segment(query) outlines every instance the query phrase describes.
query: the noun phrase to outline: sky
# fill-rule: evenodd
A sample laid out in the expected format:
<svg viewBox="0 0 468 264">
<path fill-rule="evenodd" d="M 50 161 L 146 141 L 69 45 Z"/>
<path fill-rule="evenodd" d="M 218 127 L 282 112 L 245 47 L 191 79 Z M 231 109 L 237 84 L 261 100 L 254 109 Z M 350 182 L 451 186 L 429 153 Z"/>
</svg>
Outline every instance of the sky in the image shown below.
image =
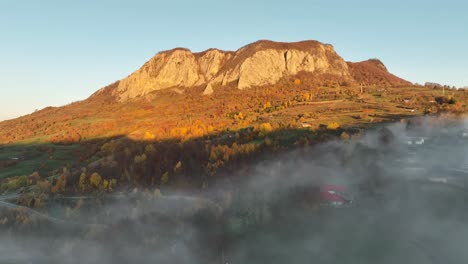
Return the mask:
<svg viewBox="0 0 468 264">
<path fill-rule="evenodd" d="M 183 1 L 173 0 L 169 1 L 73 0 L 0 0 L 0 120 L 10 119 L 49 106 L 58 106 L 85 99 L 95 91 L 115 81 L 126 77 L 141 66 L 159 51 L 185 46 L 195 52 L 214 47 L 226 50 L 234 50 L 260 39 L 289 42 L 310 39 L 332 44 L 337 52 L 347 61 L 358 61 L 374 58 L 380 58 L 391 72 L 409 81 L 421 83 L 429 81 L 458 86 L 468 86 L 468 2 L 459 0 L 431 1 L 394 0 L 390 1 L 360 0 L 290 0 L 286 1 L 248 0 L 225 1 L 217 0 Z"/>
</svg>

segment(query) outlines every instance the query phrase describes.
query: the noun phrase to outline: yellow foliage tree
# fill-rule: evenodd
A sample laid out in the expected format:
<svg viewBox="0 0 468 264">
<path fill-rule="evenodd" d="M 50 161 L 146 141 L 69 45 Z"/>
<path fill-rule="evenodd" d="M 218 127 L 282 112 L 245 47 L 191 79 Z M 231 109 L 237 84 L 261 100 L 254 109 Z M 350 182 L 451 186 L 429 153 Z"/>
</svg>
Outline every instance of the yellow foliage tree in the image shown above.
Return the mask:
<svg viewBox="0 0 468 264">
<path fill-rule="evenodd" d="M 85 172 L 83 172 L 80 176 L 79 181 L 79 185 L 78 187 L 80 191 L 83 191 L 81 192 L 87 191 L 88 187 L 88 178 Z"/>
<path fill-rule="evenodd" d="M 180 160 L 175 166 L 174 168 L 174 172 L 179 173 L 182 168 L 182 164 Z"/>
<path fill-rule="evenodd" d="M 147 157 L 146 154 L 141 154 L 143 155 L 138 155 L 134 157 L 134 162 L 137 163 L 144 163 L 142 162 L 146 161 Z"/>
<path fill-rule="evenodd" d="M 43 180 L 41 181 L 40 181 L 36 184 L 38 185 L 41 192 L 46 193 L 50 192 L 51 190 L 51 185 L 49 181 L 47 180 Z"/>
<path fill-rule="evenodd" d="M 110 183 L 109 181 L 105 179 L 102 184 L 102 188 L 107 191 L 109 190 Z"/>
<path fill-rule="evenodd" d="M 168 172 L 164 173 L 161 177 L 161 185 L 167 185 L 169 182 L 169 173 Z"/>
<path fill-rule="evenodd" d="M 65 174 L 61 174 L 63 175 L 60 175 L 56 183 L 52 189 L 52 192 L 55 193 L 61 193 L 65 192 L 66 182 L 66 178 Z"/>
<path fill-rule="evenodd" d="M 238 121 L 244 120 L 245 118 L 242 112 L 240 112 L 236 114 L 235 113 L 234 118 L 237 122 Z"/>
<path fill-rule="evenodd" d="M 92 186 L 98 189 L 100 186 L 102 182 L 102 177 L 96 172 L 92 174 L 90 178 L 90 182 L 91 186 Z"/>
<path fill-rule="evenodd" d="M 214 131 L 214 127 L 210 125 L 207 127 L 207 132 L 210 133 L 212 133 Z"/>
<path fill-rule="evenodd" d="M 153 144 L 149 144 L 145 146 L 145 153 L 148 154 L 154 153 L 156 150 L 155 146 Z"/>
<path fill-rule="evenodd" d="M 263 110 L 264 110 L 271 107 L 271 105 L 272 107 L 271 102 L 265 102 L 267 103 L 263 104 Z"/>
<path fill-rule="evenodd" d="M 263 123 L 261 124 L 260 124 L 258 129 L 259 131 L 259 136 L 264 136 L 273 131 L 272 125 L 269 123 Z"/>
<path fill-rule="evenodd" d="M 154 140 L 156 137 L 156 135 L 152 133 L 147 131 L 148 132 L 145 132 L 144 136 L 144 140 Z"/>
<path fill-rule="evenodd" d="M 327 129 L 331 130 L 335 130 L 339 128 L 340 128 L 340 124 L 337 122 L 330 122 L 329 124 L 328 122 Z"/>
</svg>

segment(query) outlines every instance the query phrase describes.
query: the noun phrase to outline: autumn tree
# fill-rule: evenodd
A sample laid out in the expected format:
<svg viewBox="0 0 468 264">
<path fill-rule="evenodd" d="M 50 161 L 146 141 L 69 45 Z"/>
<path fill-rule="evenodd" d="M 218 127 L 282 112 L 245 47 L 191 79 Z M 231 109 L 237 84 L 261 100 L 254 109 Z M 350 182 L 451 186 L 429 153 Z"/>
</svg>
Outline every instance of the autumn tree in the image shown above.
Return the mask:
<svg viewBox="0 0 468 264">
<path fill-rule="evenodd" d="M 49 193 L 51 190 L 51 186 L 50 182 L 46 179 L 41 181 L 40 180 L 37 184 L 37 187 L 38 185 L 40 191 L 43 193 Z"/>
<path fill-rule="evenodd" d="M 273 131 L 272 125 L 269 123 L 263 123 L 261 124 L 260 124 L 258 128 L 260 138 L 261 137 L 262 137 Z"/>
<path fill-rule="evenodd" d="M 90 178 L 90 185 L 96 189 L 99 189 L 101 185 L 102 181 L 102 177 L 96 172 L 92 174 Z"/>
<path fill-rule="evenodd" d="M 61 193 L 65 192 L 66 182 L 66 176 L 63 174 L 59 176 L 56 183 L 52 188 L 52 192 L 55 193 Z"/>
<path fill-rule="evenodd" d="M 78 187 L 81 192 L 84 192 L 88 190 L 89 186 L 89 180 L 87 174 L 86 176 L 86 172 L 82 172 L 79 178 L 79 185 Z"/>
<path fill-rule="evenodd" d="M 179 173 L 180 173 L 182 169 L 182 164 L 180 160 L 179 163 L 178 161 L 174 168 L 174 173 L 178 174 Z"/>
<path fill-rule="evenodd" d="M 340 128 L 340 124 L 337 122 L 331 122 L 327 124 L 327 129 L 332 130 L 338 130 L 336 129 Z"/>
<path fill-rule="evenodd" d="M 167 185 L 169 182 L 169 173 L 168 172 L 164 173 L 161 177 L 161 185 Z"/>
<path fill-rule="evenodd" d="M 55 193 L 61 193 L 65 192 L 66 189 L 67 179 L 70 175 L 70 174 L 67 168 L 65 167 L 64 166 L 62 173 L 58 178 L 56 183 L 52 189 L 52 192 Z"/>
</svg>

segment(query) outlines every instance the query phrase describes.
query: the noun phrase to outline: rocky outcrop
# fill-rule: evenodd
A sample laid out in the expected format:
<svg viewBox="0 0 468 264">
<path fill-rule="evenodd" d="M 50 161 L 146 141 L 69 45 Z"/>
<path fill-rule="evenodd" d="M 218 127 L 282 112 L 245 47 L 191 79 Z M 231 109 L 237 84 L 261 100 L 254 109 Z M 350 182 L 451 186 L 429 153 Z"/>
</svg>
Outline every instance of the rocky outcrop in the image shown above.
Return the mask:
<svg viewBox="0 0 468 264">
<path fill-rule="evenodd" d="M 179 86 L 182 87 L 190 87 L 204 82 L 203 76 L 200 75 L 198 69 L 198 63 L 194 55 L 189 50 L 181 49 L 177 49 L 171 51 L 159 53 L 138 70 L 125 79 L 121 80 L 116 90 L 121 100 L 126 100 L 147 94 L 153 91 Z"/>
<path fill-rule="evenodd" d="M 211 80 L 219 72 L 222 67 L 226 62 L 228 60 L 232 57 L 232 53 L 226 52 L 221 51 L 216 49 L 212 49 L 197 55 L 198 55 L 198 62 L 200 70 L 204 77 L 205 81 Z"/>
<path fill-rule="evenodd" d="M 204 95 L 209 95 L 213 94 L 214 90 L 212 85 L 210 82 L 205 88 L 203 94 Z"/>
<path fill-rule="evenodd" d="M 241 48 L 235 52 L 229 52 L 213 49 L 198 53 L 193 53 L 187 49 L 177 49 L 161 52 L 156 55 L 141 68 L 119 82 L 113 93 L 122 101 L 145 95 L 154 91 L 173 87 L 186 88 L 198 86 L 205 86 L 203 94 L 208 95 L 214 92 L 214 88 L 232 83 L 239 89 L 247 89 L 251 87 L 274 84 L 283 78 L 301 73 L 308 73 L 319 75 L 335 76 L 341 80 L 353 82 L 354 78 L 353 74 L 359 77 L 360 65 L 348 64 L 336 53 L 331 45 L 313 41 L 306 41 L 290 43 L 285 43 L 269 41 L 259 41 Z M 379 73 L 386 72 L 386 68 L 374 63 L 375 68 Z"/>
<path fill-rule="evenodd" d="M 331 74 L 351 79 L 346 62 L 336 54 L 331 45 L 319 44 L 303 49 L 287 48 L 283 49 L 267 48 L 256 52 L 252 55 L 248 57 L 241 63 L 230 69 L 223 75 L 223 79 L 221 85 L 234 81 L 238 81 L 237 88 L 242 89 L 276 83 L 285 76 L 295 75 L 300 72 L 306 72 L 318 74 Z"/>
</svg>

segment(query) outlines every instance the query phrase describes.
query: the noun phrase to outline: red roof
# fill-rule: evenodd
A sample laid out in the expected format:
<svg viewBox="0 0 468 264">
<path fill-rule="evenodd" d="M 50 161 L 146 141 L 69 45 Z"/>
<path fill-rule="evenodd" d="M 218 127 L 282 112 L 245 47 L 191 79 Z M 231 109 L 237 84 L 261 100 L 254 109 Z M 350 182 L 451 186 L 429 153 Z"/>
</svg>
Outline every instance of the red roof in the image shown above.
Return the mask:
<svg viewBox="0 0 468 264">
<path fill-rule="evenodd" d="M 346 192 L 347 188 L 343 186 L 335 185 L 326 185 L 322 186 L 320 191 L 321 197 L 322 200 L 328 202 L 345 202 L 346 200 L 342 195 L 343 192 Z"/>
</svg>

